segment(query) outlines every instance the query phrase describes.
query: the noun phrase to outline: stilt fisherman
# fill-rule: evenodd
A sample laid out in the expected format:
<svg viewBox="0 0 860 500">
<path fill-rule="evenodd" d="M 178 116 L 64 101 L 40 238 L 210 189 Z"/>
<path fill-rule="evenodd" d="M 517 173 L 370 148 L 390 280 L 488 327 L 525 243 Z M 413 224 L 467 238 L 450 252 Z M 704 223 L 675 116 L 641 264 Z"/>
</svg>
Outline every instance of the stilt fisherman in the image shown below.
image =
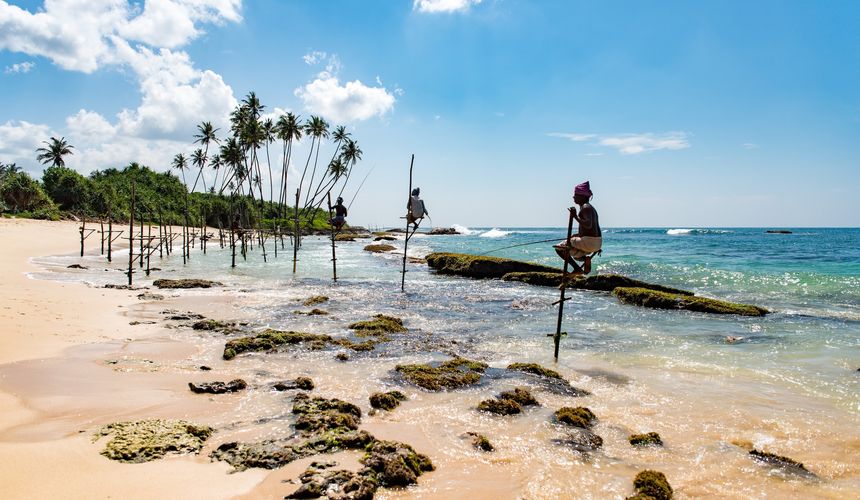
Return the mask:
<svg viewBox="0 0 860 500">
<path fill-rule="evenodd" d="M 601 250 L 602 244 L 602 236 L 597 212 L 590 202 L 593 195 L 588 180 L 575 187 L 573 199 L 574 203 L 579 206 L 578 214 L 575 207 L 571 207 L 572 215 L 579 225 L 577 233 L 571 236 L 568 241 L 563 241 L 553 247 L 561 258 L 573 266 L 573 274 L 588 274 L 591 270 L 591 261 L 593 254 Z M 582 267 L 576 261 L 584 262 Z"/>
</svg>

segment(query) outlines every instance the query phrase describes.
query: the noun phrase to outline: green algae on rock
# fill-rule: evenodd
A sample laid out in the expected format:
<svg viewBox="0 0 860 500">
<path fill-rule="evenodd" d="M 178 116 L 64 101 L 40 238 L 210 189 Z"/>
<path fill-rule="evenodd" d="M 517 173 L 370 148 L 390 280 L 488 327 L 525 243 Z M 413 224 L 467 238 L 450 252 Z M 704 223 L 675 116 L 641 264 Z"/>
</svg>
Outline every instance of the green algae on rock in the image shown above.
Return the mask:
<svg viewBox="0 0 860 500">
<path fill-rule="evenodd" d="M 169 453 L 196 453 L 202 448 L 203 444 L 215 430 L 208 426 L 195 424 L 181 420 L 152 419 L 150 420 L 117 422 L 107 425 L 97 431 L 94 441 L 106 436 L 111 436 L 101 454 L 112 460 L 131 463 L 141 463 L 161 458 Z"/>
<path fill-rule="evenodd" d="M 560 379 L 564 378 L 557 372 L 535 363 L 514 363 L 509 365 L 506 369 L 520 371 L 546 377 Z"/>
<path fill-rule="evenodd" d="M 232 359 L 237 355 L 245 352 L 260 351 L 269 351 L 284 345 L 291 345 L 305 343 L 309 343 L 312 348 L 320 348 L 320 343 L 324 347 L 326 343 L 332 342 L 332 338 L 328 335 L 276 330 L 269 329 L 253 336 L 239 338 L 228 341 L 225 345 L 223 357 L 226 361 Z"/>
<path fill-rule="evenodd" d="M 629 443 L 634 446 L 663 446 L 663 442 L 660 436 L 657 432 L 649 432 L 647 433 L 630 435 L 628 439 Z"/>
<path fill-rule="evenodd" d="M 192 328 L 195 330 L 211 331 L 222 330 L 231 331 L 235 330 L 236 324 L 235 322 L 227 322 L 211 319 L 203 319 L 192 324 Z"/>
<path fill-rule="evenodd" d="M 491 443 L 483 434 L 478 433 L 469 431 L 471 432 L 465 432 L 464 437 L 471 437 L 471 443 L 474 448 L 481 451 L 487 452 L 491 452 L 495 450 L 494 446 Z"/>
<path fill-rule="evenodd" d="M 500 415 L 512 415 L 522 413 L 522 408 L 520 404 L 514 400 L 510 399 L 501 399 L 495 398 L 481 401 L 478 406 L 478 410 L 489 413 L 492 413 Z"/>
<path fill-rule="evenodd" d="M 315 385 L 312 379 L 308 377 L 301 376 L 292 381 L 278 382 L 273 385 L 273 388 L 278 391 L 295 390 L 299 390 L 310 391 L 314 389 Z"/>
<path fill-rule="evenodd" d="M 367 251 L 373 253 L 383 253 L 390 252 L 396 250 L 395 246 L 388 244 L 371 244 L 364 247 L 364 251 Z"/>
<path fill-rule="evenodd" d="M 367 447 L 367 451 L 360 461 L 369 470 L 365 473 L 372 473 L 381 486 L 408 486 L 417 482 L 417 477 L 426 472 L 433 471 L 435 467 L 427 456 L 418 453 L 409 445 L 394 441 L 376 440 Z"/>
<path fill-rule="evenodd" d="M 718 314 L 734 314 L 746 316 L 763 316 L 770 311 L 757 306 L 741 304 L 693 296 L 688 296 L 635 287 L 631 288 L 619 287 L 612 292 L 621 302 L 645 307 L 663 309 L 675 309 Z"/>
<path fill-rule="evenodd" d="M 154 286 L 161 289 L 179 289 L 202 288 L 209 288 L 219 286 L 223 286 L 223 283 L 215 281 L 202 279 L 160 279 L 153 282 Z"/>
<path fill-rule="evenodd" d="M 477 383 L 488 366 L 484 363 L 458 357 L 444 362 L 437 366 L 426 364 L 397 365 L 394 370 L 399 372 L 407 381 L 415 385 L 431 391 L 439 391 L 445 389 L 453 389 Z"/>
<path fill-rule="evenodd" d="M 596 419 L 596 417 L 590 409 L 583 407 L 562 407 L 554 413 L 555 418 L 562 423 L 582 428 L 590 428 Z"/>
<path fill-rule="evenodd" d="M 342 500 L 369 500 L 373 498 L 378 488 L 378 483 L 371 475 L 345 470 L 327 470 L 335 464 L 321 464 L 317 462 L 312 462 L 309 467 L 299 477 L 302 484 L 296 491 L 284 498 L 291 499 L 302 499 L 326 497 Z"/>
<path fill-rule="evenodd" d="M 619 287 L 635 287 L 689 296 L 693 296 L 692 292 L 656 284 L 649 283 L 616 274 L 599 274 L 590 276 L 578 275 L 568 275 L 566 282 L 566 288 L 610 292 Z M 506 281 L 516 281 L 538 286 L 549 286 L 556 287 L 560 286 L 562 279 L 560 272 L 519 272 L 505 274 L 502 279 Z"/>
<path fill-rule="evenodd" d="M 310 297 L 302 302 L 304 306 L 308 307 L 321 304 L 326 302 L 330 300 L 328 296 L 320 295 L 316 295 Z"/>
<path fill-rule="evenodd" d="M 660 500 L 670 500 L 673 495 L 673 491 L 665 475 L 661 472 L 650 470 L 643 470 L 636 475 L 633 484 L 636 491 L 636 495 L 627 499 L 643 500 L 647 499 Z"/>
<path fill-rule="evenodd" d="M 374 335 L 378 335 L 388 333 L 400 333 L 408 331 L 403 324 L 403 320 L 399 318 L 382 314 L 375 314 L 372 320 L 361 321 L 350 324 L 347 328 L 357 331 L 359 336 Z"/>
<path fill-rule="evenodd" d="M 297 310 L 293 311 L 293 314 L 301 315 L 316 316 L 325 316 L 330 314 L 326 311 L 318 308 L 315 308 L 309 311 L 303 311 Z"/>
<path fill-rule="evenodd" d="M 521 387 L 517 387 L 512 391 L 504 391 L 497 396 L 499 399 L 506 400 L 510 400 L 515 402 L 522 406 L 527 406 L 538 405 L 539 403 L 529 391 Z"/>
<path fill-rule="evenodd" d="M 243 390 L 247 387 L 247 383 L 242 379 L 235 379 L 227 383 L 219 381 L 195 384 L 190 382 L 188 384 L 191 391 L 198 394 L 204 393 L 211 394 L 220 394 L 236 392 Z"/>
<path fill-rule="evenodd" d="M 560 273 L 559 269 L 543 265 L 503 258 L 454 253 L 430 253 L 426 258 L 428 265 L 439 273 L 456 275 L 475 278 L 500 278 L 506 274 L 516 272 L 537 272 Z"/>
<path fill-rule="evenodd" d="M 372 407 L 377 409 L 392 410 L 401 404 L 400 403 L 408 398 L 403 393 L 395 390 L 383 393 L 374 393 L 369 397 L 369 401 Z"/>
</svg>

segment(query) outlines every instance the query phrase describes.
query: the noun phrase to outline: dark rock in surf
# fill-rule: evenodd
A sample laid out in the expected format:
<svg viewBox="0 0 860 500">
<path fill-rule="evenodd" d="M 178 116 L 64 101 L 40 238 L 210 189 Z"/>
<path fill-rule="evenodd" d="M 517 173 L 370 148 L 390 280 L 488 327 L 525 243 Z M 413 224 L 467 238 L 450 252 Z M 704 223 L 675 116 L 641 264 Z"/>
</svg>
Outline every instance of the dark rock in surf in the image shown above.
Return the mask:
<svg viewBox="0 0 860 500">
<path fill-rule="evenodd" d="M 733 314 L 745 316 L 764 316 L 770 312 L 766 309 L 752 305 L 734 303 L 701 297 L 689 296 L 639 288 L 631 288 L 619 287 L 612 292 L 621 302 L 650 308 L 676 310 L 685 310 L 716 314 Z"/>
<path fill-rule="evenodd" d="M 196 383 L 188 383 L 190 390 L 195 393 L 220 394 L 242 391 L 247 387 L 247 383 L 241 379 L 235 379 L 227 383 L 219 381 L 194 384 Z"/>
<path fill-rule="evenodd" d="M 178 289 L 207 288 L 223 286 L 223 283 L 215 281 L 202 279 L 160 279 L 153 282 L 154 286 L 161 289 Z"/>
</svg>

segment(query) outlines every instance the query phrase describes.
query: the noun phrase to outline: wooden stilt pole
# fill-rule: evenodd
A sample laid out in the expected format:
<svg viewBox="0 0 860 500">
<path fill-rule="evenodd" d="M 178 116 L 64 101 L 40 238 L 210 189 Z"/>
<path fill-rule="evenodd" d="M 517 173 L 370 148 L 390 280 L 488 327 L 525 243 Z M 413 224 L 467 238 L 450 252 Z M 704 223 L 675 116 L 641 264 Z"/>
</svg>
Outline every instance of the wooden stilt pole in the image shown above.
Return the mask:
<svg viewBox="0 0 860 500">
<path fill-rule="evenodd" d="M 83 257 L 84 255 L 85 229 L 86 219 L 84 214 L 81 214 L 82 225 L 79 230 L 80 234 L 80 256 Z"/>
<path fill-rule="evenodd" d="M 293 273 L 296 273 L 297 263 L 297 253 L 300 242 L 299 210 L 298 208 L 300 199 L 300 189 L 297 189 L 296 194 L 296 200 L 294 209 L 295 213 L 295 224 L 293 242 L 294 249 L 293 268 Z"/>
<path fill-rule="evenodd" d="M 108 262 L 112 262 L 112 243 L 113 239 L 112 234 L 112 214 L 109 208 L 108 215 L 108 243 L 107 258 Z"/>
<path fill-rule="evenodd" d="M 128 274 L 128 284 L 131 288 L 133 280 L 133 271 L 134 229 L 134 221 L 135 199 L 135 184 L 132 179 L 131 200 L 131 205 L 129 227 L 129 251 Z"/>
<path fill-rule="evenodd" d="M 159 254 L 160 252 L 159 258 L 161 259 L 163 258 L 165 243 L 166 245 L 166 237 L 165 239 L 166 232 L 163 223 L 163 215 L 161 210 L 159 207 Z"/>
<path fill-rule="evenodd" d="M 147 233 L 146 256 L 146 276 L 148 277 L 150 274 L 150 258 L 152 251 L 151 247 L 152 239 L 152 227 L 151 223 L 147 223 L 147 227 L 148 235 Z M 152 219 L 152 214 L 150 211 L 150 219 Z M 140 236 L 143 237 L 143 235 Z"/>
<path fill-rule="evenodd" d="M 554 337 L 554 361 L 558 361 L 560 342 L 562 334 L 561 328 L 563 317 L 564 302 L 569 299 L 565 297 L 566 291 L 565 286 L 567 282 L 568 266 L 568 259 L 564 259 L 564 264 L 560 292 L 560 300 L 557 302 L 558 306 L 557 328 Z M 569 209 L 569 222 L 567 232 L 567 237 L 565 241 L 569 244 L 572 232 L 572 228 L 574 219 L 574 210 L 571 206 Z"/>
<path fill-rule="evenodd" d="M 401 291 L 405 293 L 405 282 L 407 255 L 408 242 L 410 238 L 409 233 L 409 220 L 407 216 L 406 229 L 404 243 L 404 249 L 402 265 L 402 270 Z M 412 184 L 412 176 L 414 161 L 414 153 L 411 157 L 409 173 L 409 188 L 408 193 L 409 197 L 408 200 L 411 200 Z"/>
<path fill-rule="evenodd" d="M 100 250 L 100 254 L 104 255 L 105 251 L 105 239 L 104 226 L 104 222 L 101 218 L 99 222 L 100 224 L 101 246 Z"/>
<path fill-rule="evenodd" d="M 335 225 L 331 223 L 331 242 L 332 254 L 333 276 L 333 281 L 337 281 L 336 259 L 335 240 L 336 234 Z M 331 200 L 331 195 L 330 190 L 327 194 L 328 198 L 328 202 L 329 220 L 332 221 L 333 218 Z"/>
</svg>

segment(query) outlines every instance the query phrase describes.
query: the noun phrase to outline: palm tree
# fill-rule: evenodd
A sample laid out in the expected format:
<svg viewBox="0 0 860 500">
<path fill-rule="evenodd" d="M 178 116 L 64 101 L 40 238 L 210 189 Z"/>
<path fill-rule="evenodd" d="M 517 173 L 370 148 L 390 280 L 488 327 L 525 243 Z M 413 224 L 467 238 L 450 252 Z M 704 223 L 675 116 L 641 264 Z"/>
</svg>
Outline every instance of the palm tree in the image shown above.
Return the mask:
<svg viewBox="0 0 860 500">
<path fill-rule="evenodd" d="M 299 124 L 300 117 L 288 112 L 287 115 L 282 115 L 277 121 L 276 128 L 277 137 L 283 141 L 283 147 L 281 191 L 280 202 L 281 206 L 286 205 L 287 189 L 288 173 L 291 156 L 292 144 L 294 140 L 300 140 L 302 135 L 302 128 Z"/>
<path fill-rule="evenodd" d="M 48 147 L 39 148 L 35 151 L 39 153 L 36 159 L 45 165 L 51 164 L 53 166 L 65 166 L 64 156 L 73 154 L 71 149 L 75 148 L 67 143 L 64 137 L 60 139 L 51 136 L 50 141 L 42 141 Z"/>
<path fill-rule="evenodd" d="M 181 152 L 174 157 L 172 163 L 172 167 L 176 169 L 180 170 L 182 176 L 183 182 L 187 188 L 187 183 L 185 179 L 184 170 L 186 169 L 187 163 L 185 156 Z"/>
<path fill-rule="evenodd" d="M 215 186 L 217 185 L 219 169 L 222 166 L 220 154 L 214 153 L 216 154 L 211 155 L 209 163 L 211 167 L 215 172 L 215 176 L 213 180 L 213 184 L 209 192 L 215 192 Z"/>
<path fill-rule="evenodd" d="M 345 127 L 341 125 L 335 128 L 334 132 L 332 133 L 332 137 L 335 141 L 335 148 L 332 157 L 329 162 L 329 166 L 333 163 L 340 153 L 341 145 L 344 141 L 348 139 L 351 134 L 347 132 Z M 326 174 L 322 175 L 314 192 L 312 200 L 316 198 L 320 193 L 324 191 L 323 184 L 326 179 Z M 326 182 L 326 189 L 328 186 L 328 182 Z M 329 182 L 333 181 L 329 178 Z"/>
<path fill-rule="evenodd" d="M 268 170 L 269 172 L 270 194 L 270 202 L 273 202 L 273 179 L 269 151 L 269 144 L 275 140 L 275 126 L 272 119 L 266 119 L 262 124 L 262 137 L 265 143 Z"/>
<path fill-rule="evenodd" d="M 320 117 L 315 116 L 311 116 L 310 120 L 305 125 L 305 134 L 312 136 L 311 150 L 300 182 L 300 187 L 303 185 L 304 177 L 314 150 L 314 144 L 316 144 L 316 156 L 311 178 L 308 186 L 312 186 L 318 161 L 319 149 L 321 141 L 329 136 L 328 127 L 328 123 Z M 305 204 L 307 205 L 309 193 L 306 193 Z"/>
<path fill-rule="evenodd" d="M 211 122 L 206 121 L 198 125 L 198 134 L 195 134 L 195 143 L 201 143 L 204 147 L 202 162 L 194 162 L 199 168 L 198 175 L 191 190 L 192 192 L 196 189 L 196 185 L 202 174 L 208 155 L 208 150 L 210 142 L 218 143 L 219 142 L 216 136 L 217 128 L 214 128 Z M 206 189 L 205 177 L 203 180 L 204 190 Z"/>
<path fill-rule="evenodd" d="M 348 168 L 347 174 L 343 185 L 338 195 L 338 196 L 342 196 L 344 190 L 347 184 L 353 168 L 361 158 L 363 153 L 359 147 L 357 141 L 348 138 L 341 148 L 341 159 Z"/>
</svg>

